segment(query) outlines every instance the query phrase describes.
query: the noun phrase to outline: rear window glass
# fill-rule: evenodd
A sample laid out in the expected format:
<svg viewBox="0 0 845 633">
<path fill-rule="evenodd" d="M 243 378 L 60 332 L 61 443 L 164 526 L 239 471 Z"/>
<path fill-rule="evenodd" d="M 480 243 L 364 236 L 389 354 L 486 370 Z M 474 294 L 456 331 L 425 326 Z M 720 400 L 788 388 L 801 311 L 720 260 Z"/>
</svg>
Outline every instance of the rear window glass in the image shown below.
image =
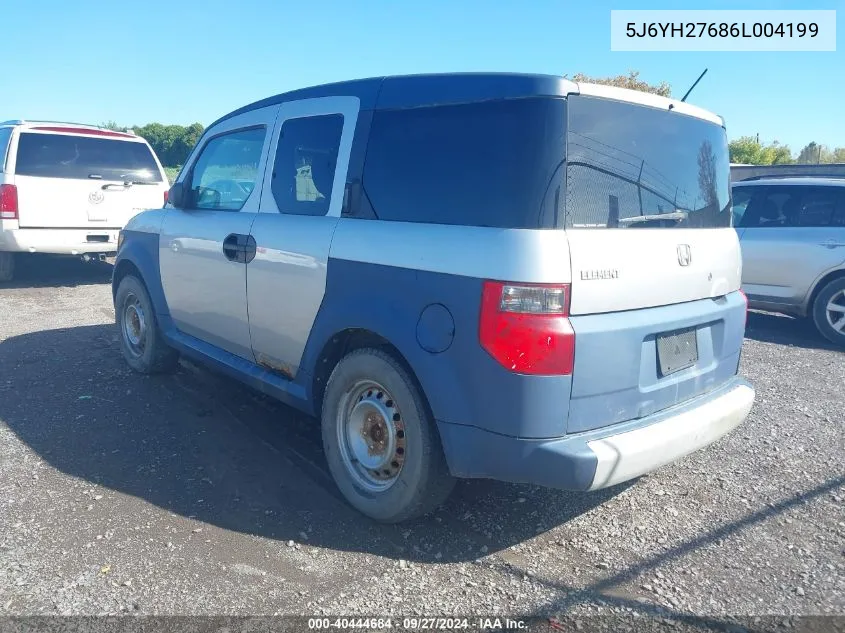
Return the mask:
<svg viewBox="0 0 845 633">
<path fill-rule="evenodd" d="M 726 227 L 731 225 L 730 171 L 727 142 L 724 129 L 716 124 L 671 111 L 594 97 L 571 96 L 568 103 L 566 226 L 570 228 L 592 228 L 663 227 L 696 228 Z"/>
<path fill-rule="evenodd" d="M 145 143 L 104 138 L 54 134 L 30 133 L 20 133 L 15 170 L 18 175 L 43 177 L 143 182 L 162 182 L 162 177 L 149 147 Z"/>
<path fill-rule="evenodd" d="M 7 151 L 13 127 L 0 128 L 0 173 L 3 173 L 5 170 Z"/>
<path fill-rule="evenodd" d="M 382 220 L 511 228 L 535 228 L 555 225 L 561 196 L 560 188 L 565 142 L 565 100 L 550 98 L 532 98 L 374 112 L 363 174 L 363 188 L 376 216 Z"/>
</svg>

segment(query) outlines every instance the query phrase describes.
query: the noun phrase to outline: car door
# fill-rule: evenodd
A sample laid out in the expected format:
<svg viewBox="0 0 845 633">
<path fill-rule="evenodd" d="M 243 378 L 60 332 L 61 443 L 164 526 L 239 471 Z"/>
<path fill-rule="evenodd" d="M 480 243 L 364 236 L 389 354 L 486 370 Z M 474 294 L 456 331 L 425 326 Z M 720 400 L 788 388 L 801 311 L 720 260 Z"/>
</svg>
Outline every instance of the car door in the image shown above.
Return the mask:
<svg viewBox="0 0 845 633">
<path fill-rule="evenodd" d="M 740 221 L 743 258 L 743 288 L 752 301 L 786 307 L 799 307 L 817 279 L 826 272 L 843 265 L 845 261 L 845 227 L 837 226 L 837 218 L 841 217 L 844 187 L 813 185 L 780 184 L 754 188 L 757 190 Z"/>
<path fill-rule="evenodd" d="M 247 269 L 249 318 L 252 347 L 257 362 L 262 366 L 292 379 L 297 373 L 303 352 L 325 292 L 328 257 L 332 236 L 341 213 L 350 153 L 359 109 L 359 100 L 354 97 L 326 97 L 284 103 L 279 112 L 275 136 L 269 151 L 274 160 L 264 181 L 260 209 L 252 226 L 251 235 L 256 245 L 256 256 Z"/>
<path fill-rule="evenodd" d="M 253 360 L 249 332 L 246 289 L 247 264 L 255 253 L 249 231 L 258 211 L 267 152 L 278 106 L 271 106 L 242 114 L 226 120 L 208 131 L 190 159 L 190 167 L 181 179 L 185 192 L 182 208 L 169 208 L 163 223 L 160 236 L 160 264 L 162 284 L 174 325 L 181 331 L 243 358 Z"/>
</svg>

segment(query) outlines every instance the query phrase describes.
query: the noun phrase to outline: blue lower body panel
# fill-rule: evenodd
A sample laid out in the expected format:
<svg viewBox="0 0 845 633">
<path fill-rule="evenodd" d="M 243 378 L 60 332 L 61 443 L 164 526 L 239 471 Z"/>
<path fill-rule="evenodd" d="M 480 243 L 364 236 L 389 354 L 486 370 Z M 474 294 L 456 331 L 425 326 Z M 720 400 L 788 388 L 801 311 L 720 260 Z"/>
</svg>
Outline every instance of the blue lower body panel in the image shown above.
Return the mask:
<svg viewBox="0 0 845 633">
<path fill-rule="evenodd" d="M 726 296 L 658 307 L 611 313 L 570 317 L 576 336 L 576 353 L 566 433 L 578 433 L 650 416 L 665 409 L 707 393 L 730 381 L 737 372 L 745 325 L 745 302 L 737 291 Z M 697 359 L 693 365 L 667 376 L 660 376 L 656 339 L 657 335 L 694 327 L 697 344 Z"/>
<path fill-rule="evenodd" d="M 597 466 L 596 457 L 583 440 L 567 437 L 541 440 L 523 439 L 502 435 L 474 427 L 438 422 L 438 428 L 452 476 L 464 478 L 484 478 L 516 483 L 527 483 L 554 488 L 577 490 L 587 490 L 592 482 Z"/>
<path fill-rule="evenodd" d="M 754 396 L 753 388 L 742 378 L 736 376 L 718 388 L 703 395 L 650 416 L 605 428 L 550 439 L 534 440 L 501 435 L 473 427 L 437 422 L 449 466 L 454 476 L 466 478 L 486 478 L 516 483 L 527 483 L 553 488 L 573 490 L 588 490 L 593 486 L 600 460 L 589 444 L 593 441 L 630 438 L 630 432 L 654 428 L 650 437 L 654 444 L 643 445 L 642 437 L 619 442 L 619 464 L 630 457 L 643 465 L 642 473 L 651 470 L 648 465 L 665 463 L 665 450 L 671 448 L 678 456 L 697 450 L 726 432 L 745 418 Z M 680 446 L 677 437 L 672 438 L 671 446 L 662 442 L 671 435 L 685 437 L 686 446 Z M 636 455 L 625 455 L 626 446 L 638 451 Z"/>
<path fill-rule="evenodd" d="M 178 330 L 168 316 L 159 316 L 160 328 L 168 344 L 185 356 L 197 362 L 202 363 L 263 393 L 310 415 L 314 413 L 311 401 L 306 397 L 306 387 L 299 383 L 273 373 L 256 364 Z"/>
</svg>

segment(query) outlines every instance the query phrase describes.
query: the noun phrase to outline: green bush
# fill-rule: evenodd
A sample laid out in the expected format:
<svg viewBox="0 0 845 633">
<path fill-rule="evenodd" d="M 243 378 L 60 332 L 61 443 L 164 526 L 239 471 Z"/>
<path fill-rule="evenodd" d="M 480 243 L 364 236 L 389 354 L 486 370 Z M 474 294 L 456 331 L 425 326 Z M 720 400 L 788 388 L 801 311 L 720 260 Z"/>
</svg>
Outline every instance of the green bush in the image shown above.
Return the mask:
<svg viewBox="0 0 845 633">
<path fill-rule="evenodd" d="M 173 184 L 177 177 L 182 166 L 173 167 L 169 167 L 165 166 L 164 169 L 167 177 L 170 184 Z"/>
</svg>

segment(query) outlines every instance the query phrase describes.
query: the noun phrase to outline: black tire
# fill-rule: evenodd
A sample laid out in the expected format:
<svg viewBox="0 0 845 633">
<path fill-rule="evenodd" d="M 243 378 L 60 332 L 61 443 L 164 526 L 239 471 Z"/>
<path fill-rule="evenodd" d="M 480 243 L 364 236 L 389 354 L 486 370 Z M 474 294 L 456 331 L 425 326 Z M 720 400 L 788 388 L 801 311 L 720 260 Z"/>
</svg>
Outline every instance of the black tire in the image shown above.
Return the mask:
<svg viewBox="0 0 845 633">
<path fill-rule="evenodd" d="M 331 374 L 323 399 L 321 424 L 324 450 L 331 473 L 341 492 L 351 505 L 367 516 L 384 523 L 397 523 L 425 515 L 443 503 L 453 489 L 455 481 L 449 472 L 434 422 L 429 415 L 423 397 L 409 373 L 395 358 L 381 350 L 365 348 L 353 351 L 341 360 Z M 375 491 L 368 480 L 374 471 L 368 471 L 358 462 L 348 459 L 351 453 L 343 429 L 349 425 L 341 420 L 352 418 L 341 414 L 366 398 L 354 396 L 356 388 L 366 390 L 369 383 L 381 385 L 386 395 L 382 398 L 382 390 L 374 389 L 367 400 L 390 407 L 392 414 L 376 418 L 383 420 L 392 419 L 391 428 L 401 444 L 402 463 L 387 489 Z M 367 442 L 371 438 L 361 433 Z"/>
<path fill-rule="evenodd" d="M 16 258 L 14 253 L 6 252 L 0 252 L 0 282 L 6 282 L 11 281 L 14 277 Z"/>
<path fill-rule="evenodd" d="M 142 282 L 131 274 L 121 280 L 115 298 L 115 317 L 118 328 L 121 350 L 126 361 L 132 369 L 143 374 L 151 374 L 173 371 L 178 363 L 178 353 L 166 344 L 159 330 L 150 298 Z M 133 309 L 135 318 L 140 314 L 142 318 L 137 323 L 143 322 L 143 326 L 136 327 L 130 323 L 127 331 L 127 319 L 134 322 Z M 131 330 L 137 333 L 138 344 L 133 345 Z"/>
<path fill-rule="evenodd" d="M 828 305 L 833 301 L 837 305 L 845 306 L 845 277 L 840 277 L 829 282 L 818 292 L 812 307 L 812 316 L 817 329 L 823 336 L 836 345 L 845 347 L 845 313 L 840 314 L 839 319 L 828 315 L 836 315 L 840 313 L 828 311 Z"/>
</svg>

